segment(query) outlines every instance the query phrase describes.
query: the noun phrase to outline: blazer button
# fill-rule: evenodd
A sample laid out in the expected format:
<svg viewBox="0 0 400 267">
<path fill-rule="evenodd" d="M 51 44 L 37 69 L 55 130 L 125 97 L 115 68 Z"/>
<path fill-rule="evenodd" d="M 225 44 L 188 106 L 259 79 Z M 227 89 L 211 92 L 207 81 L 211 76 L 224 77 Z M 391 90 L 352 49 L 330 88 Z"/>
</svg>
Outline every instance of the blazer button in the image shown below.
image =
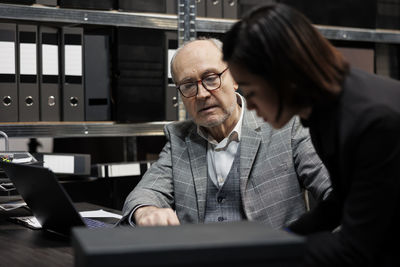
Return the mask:
<svg viewBox="0 0 400 267">
<path fill-rule="evenodd" d="M 224 221 L 224 218 L 222 217 L 218 217 L 218 221 L 220 222 Z"/>
<path fill-rule="evenodd" d="M 223 203 L 224 201 L 224 197 L 219 196 L 217 199 L 218 204 L 219 203 Z"/>
</svg>

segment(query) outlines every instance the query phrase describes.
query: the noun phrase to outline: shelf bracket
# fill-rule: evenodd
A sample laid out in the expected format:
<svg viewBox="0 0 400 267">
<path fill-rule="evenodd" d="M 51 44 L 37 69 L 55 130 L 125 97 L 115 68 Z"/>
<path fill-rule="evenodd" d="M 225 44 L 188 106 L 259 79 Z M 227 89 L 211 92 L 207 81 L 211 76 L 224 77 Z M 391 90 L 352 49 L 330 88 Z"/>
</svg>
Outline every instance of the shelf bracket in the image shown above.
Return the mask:
<svg viewBox="0 0 400 267">
<path fill-rule="evenodd" d="M 178 43 L 179 47 L 188 41 L 196 39 L 197 32 L 196 31 L 196 0 L 177 0 L 178 8 L 177 6 L 178 14 Z M 178 93 L 178 119 L 181 121 L 187 119 L 187 114 L 183 104 L 181 95 Z"/>
</svg>

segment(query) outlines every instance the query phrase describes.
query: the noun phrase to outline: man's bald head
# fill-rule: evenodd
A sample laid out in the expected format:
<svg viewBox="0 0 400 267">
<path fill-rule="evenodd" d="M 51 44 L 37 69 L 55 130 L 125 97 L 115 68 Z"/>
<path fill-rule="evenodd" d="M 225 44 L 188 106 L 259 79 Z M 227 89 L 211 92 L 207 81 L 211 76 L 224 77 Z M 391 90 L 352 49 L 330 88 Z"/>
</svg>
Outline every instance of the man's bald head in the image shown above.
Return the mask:
<svg viewBox="0 0 400 267">
<path fill-rule="evenodd" d="M 175 60 L 178 54 L 184 49 L 190 48 L 191 44 L 197 42 L 209 42 L 215 46 L 221 53 L 221 61 L 222 59 L 222 45 L 223 45 L 221 41 L 217 39 L 213 38 L 198 38 L 200 39 L 193 40 L 186 42 L 181 46 L 177 49 L 171 60 L 170 65 L 171 74 L 173 82 L 176 84 L 176 72 L 174 68 Z"/>
</svg>

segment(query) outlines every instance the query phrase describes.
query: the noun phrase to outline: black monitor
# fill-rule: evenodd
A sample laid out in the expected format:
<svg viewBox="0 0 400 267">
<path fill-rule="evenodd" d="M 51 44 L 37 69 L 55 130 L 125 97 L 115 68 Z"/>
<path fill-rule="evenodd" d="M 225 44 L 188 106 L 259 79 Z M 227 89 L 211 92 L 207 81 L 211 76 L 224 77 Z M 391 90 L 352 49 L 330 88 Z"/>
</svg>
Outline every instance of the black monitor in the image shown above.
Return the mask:
<svg viewBox="0 0 400 267">
<path fill-rule="evenodd" d="M 183 266 L 198 267 L 215 266 L 221 267 L 286 266 L 300 266 L 304 249 L 304 238 L 279 230 L 273 230 L 260 223 L 244 221 L 245 222 L 201 224 L 161 227 L 123 227 L 108 229 L 91 229 L 77 228 L 73 229 L 73 243 L 76 267 L 125 266 L 146 266 L 150 267 L 161 266 Z"/>
</svg>

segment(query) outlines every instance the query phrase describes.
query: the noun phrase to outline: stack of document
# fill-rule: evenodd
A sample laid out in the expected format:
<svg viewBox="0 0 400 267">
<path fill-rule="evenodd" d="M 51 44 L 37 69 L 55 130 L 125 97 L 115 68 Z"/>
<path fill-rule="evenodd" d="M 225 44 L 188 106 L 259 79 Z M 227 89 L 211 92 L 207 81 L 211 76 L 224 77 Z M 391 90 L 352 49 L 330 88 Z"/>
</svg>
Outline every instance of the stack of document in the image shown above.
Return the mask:
<svg viewBox="0 0 400 267">
<path fill-rule="evenodd" d="M 126 162 L 122 163 L 115 163 L 97 164 L 92 167 L 92 175 L 101 178 L 121 177 L 132 176 L 140 176 L 144 174 L 150 167 L 152 162 Z"/>
<path fill-rule="evenodd" d="M 80 214 L 83 218 L 112 218 L 121 219 L 122 217 L 121 215 L 114 213 L 109 212 L 102 209 L 98 210 L 88 211 L 86 211 L 79 212 Z M 24 225 L 32 229 L 41 229 L 42 227 L 38 220 L 33 216 L 25 216 L 21 217 L 12 217 L 11 219 L 16 222 Z"/>
<path fill-rule="evenodd" d="M 6 203 L 0 204 L 0 210 L 8 211 L 16 209 L 28 205 L 22 200 L 18 200 L 16 201 L 11 201 Z"/>
<path fill-rule="evenodd" d="M 8 152 L 0 152 L 0 160 L 14 163 L 34 163 L 38 161 L 28 152 L 22 152 L 24 151 L 18 152 L 12 152 L 6 151 Z"/>
<path fill-rule="evenodd" d="M 28 152 L 23 152 L 7 151 L 5 152 L 0 152 L 0 161 L 10 162 L 20 164 L 34 164 L 39 162 Z M 2 170 L 1 168 L 0 171 L 0 191 L 8 192 L 16 189 L 13 186 L 9 181 L 9 179 Z"/>
<path fill-rule="evenodd" d="M 35 153 L 35 157 L 39 160 L 43 162 L 43 166 L 53 171 L 54 173 L 59 174 L 86 175 L 90 175 L 91 158 L 90 154 L 85 154 L 63 153 Z"/>
</svg>

